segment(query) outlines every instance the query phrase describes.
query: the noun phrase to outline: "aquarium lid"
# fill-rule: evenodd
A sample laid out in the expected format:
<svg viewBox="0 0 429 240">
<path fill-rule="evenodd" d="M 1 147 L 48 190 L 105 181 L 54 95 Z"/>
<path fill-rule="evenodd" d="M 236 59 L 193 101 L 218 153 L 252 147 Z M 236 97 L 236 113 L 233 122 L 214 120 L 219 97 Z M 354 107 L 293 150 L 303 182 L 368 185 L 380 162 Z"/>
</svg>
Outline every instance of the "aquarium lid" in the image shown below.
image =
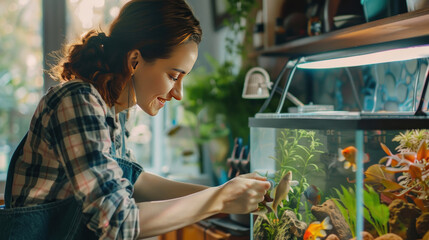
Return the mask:
<svg viewBox="0 0 429 240">
<path fill-rule="evenodd" d="M 342 119 L 346 118 L 353 119 L 359 119 L 360 117 L 360 112 L 338 111 L 315 111 L 311 112 L 289 113 L 257 113 L 254 118 L 310 118 L 321 117 L 325 116 L 325 117 Z"/>
<path fill-rule="evenodd" d="M 304 69 L 325 69 L 336 68 L 351 67 L 360 66 L 383 63 L 400 61 L 416 59 L 425 58 L 429 57 L 429 45 L 421 45 L 417 46 L 391 49 L 383 51 L 370 52 L 362 54 L 358 54 L 350 56 L 331 58 L 327 58 L 324 54 L 307 57 L 303 58 L 302 63 L 299 63 L 297 67 Z"/>
</svg>

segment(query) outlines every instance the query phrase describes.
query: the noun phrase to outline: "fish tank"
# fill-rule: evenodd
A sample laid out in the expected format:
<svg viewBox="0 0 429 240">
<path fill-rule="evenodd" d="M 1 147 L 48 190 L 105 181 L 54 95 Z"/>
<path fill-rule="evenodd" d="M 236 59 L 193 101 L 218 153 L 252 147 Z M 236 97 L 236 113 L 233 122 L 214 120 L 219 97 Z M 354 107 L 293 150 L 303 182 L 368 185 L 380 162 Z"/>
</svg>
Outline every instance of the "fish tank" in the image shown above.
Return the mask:
<svg viewBox="0 0 429 240">
<path fill-rule="evenodd" d="M 277 111 L 273 113 L 259 113 L 249 119 L 250 139 L 251 171 L 267 177 L 273 185 L 258 209 L 251 214 L 251 239 L 257 240 L 284 239 L 338 239 L 342 240 L 357 239 L 373 239 L 383 236 L 387 239 L 429 239 L 429 119 L 427 112 L 426 90 L 428 80 L 427 59 L 414 60 L 395 63 L 374 64 L 364 67 L 362 71 L 370 74 L 376 72 L 378 76 L 385 74 L 390 77 L 379 77 L 374 84 L 356 86 L 358 94 L 369 92 L 373 95 L 358 96 L 360 108 L 356 110 L 338 103 L 339 99 L 354 95 L 350 93 L 334 92 L 334 108 L 310 106 L 311 111 L 300 111 L 285 113 L 281 111 L 287 95 L 288 88 L 298 64 L 294 63 L 281 97 Z M 416 65 L 414 72 L 407 71 Z"/>
<path fill-rule="evenodd" d="M 252 239 L 313 239 L 336 235 L 337 239 L 350 239 L 369 234 L 375 237 L 393 233 L 404 239 L 421 239 L 429 230 L 428 220 L 429 200 L 429 151 L 428 146 L 429 138 L 428 121 L 427 117 L 386 116 L 366 116 L 354 113 L 344 113 L 340 116 L 336 115 L 322 115 L 316 114 L 283 114 L 276 118 L 260 115 L 251 119 L 251 169 L 268 178 L 274 184 L 269 193 L 273 201 L 261 204 L 259 212 L 253 214 Z"/>
</svg>

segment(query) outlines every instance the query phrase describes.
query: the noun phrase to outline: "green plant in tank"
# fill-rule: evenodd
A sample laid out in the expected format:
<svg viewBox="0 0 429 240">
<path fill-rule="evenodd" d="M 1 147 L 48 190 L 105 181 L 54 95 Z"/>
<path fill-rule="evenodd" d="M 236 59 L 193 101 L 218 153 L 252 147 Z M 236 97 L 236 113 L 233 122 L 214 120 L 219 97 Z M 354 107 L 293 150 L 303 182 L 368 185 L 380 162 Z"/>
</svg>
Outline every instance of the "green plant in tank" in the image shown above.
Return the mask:
<svg viewBox="0 0 429 240">
<path fill-rule="evenodd" d="M 281 168 L 275 173 L 275 182 L 278 183 L 289 170 L 293 173 L 294 179 L 298 181 L 298 184 L 289 195 L 289 202 L 283 199 L 283 208 L 281 208 L 278 215 L 281 216 L 285 210 L 289 209 L 294 211 L 298 219 L 302 221 L 302 217 L 298 210 L 303 207 L 307 213 L 306 216 L 310 216 L 310 209 L 306 201 L 301 201 L 301 198 L 305 189 L 310 186 L 307 182 L 307 176 L 316 173 L 324 174 L 323 169 L 319 168 L 315 162 L 319 153 L 324 153 L 319 149 L 324 145 L 316 136 L 316 132 L 300 129 L 285 129 L 280 131 L 277 140 L 277 157 L 272 157 Z M 306 219 L 307 223 L 310 219 Z"/>
<path fill-rule="evenodd" d="M 366 185 L 366 190 L 363 191 L 364 197 L 364 217 L 375 229 L 380 236 L 384 235 L 384 234 L 388 233 L 389 207 L 381 203 L 379 195 L 370 185 Z"/>
<path fill-rule="evenodd" d="M 264 223 L 262 224 L 266 232 L 266 239 L 269 240 L 274 240 L 278 234 L 278 227 L 279 223 L 278 219 L 272 218 L 266 223 Z"/>
<path fill-rule="evenodd" d="M 343 186 L 341 186 L 342 190 L 342 192 L 341 192 L 337 189 L 333 189 L 335 190 L 337 194 L 339 199 L 334 199 L 336 198 L 331 199 L 335 202 L 336 205 L 339 209 L 344 218 L 348 224 L 351 231 L 353 237 L 356 237 L 356 195 L 354 190 L 350 187 L 347 189 Z"/>
<path fill-rule="evenodd" d="M 375 229 L 380 236 L 388 233 L 389 208 L 386 205 L 381 203 L 379 195 L 370 185 L 366 185 L 366 190 L 365 188 L 363 192 L 364 202 L 364 206 L 363 210 L 364 217 Z M 341 185 L 342 191 L 341 193 L 339 189 L 334 189 L 338 195 L 338 199 L 333 198 L 333 200 L 348 224 L 354 238 L 356 235 L 356 193 L 352 187 L 346 188 Z"/>
</svg>

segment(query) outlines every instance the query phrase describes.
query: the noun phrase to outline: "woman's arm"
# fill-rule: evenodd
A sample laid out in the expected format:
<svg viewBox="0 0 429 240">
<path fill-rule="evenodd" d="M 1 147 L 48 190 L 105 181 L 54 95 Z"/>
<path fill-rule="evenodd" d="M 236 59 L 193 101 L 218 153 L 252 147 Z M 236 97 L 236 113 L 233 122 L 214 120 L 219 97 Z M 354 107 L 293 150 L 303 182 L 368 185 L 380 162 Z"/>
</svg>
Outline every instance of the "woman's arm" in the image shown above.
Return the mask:
<svg viewBox="0 0 429 240">
<path fill-rule="evenodd" d="M 164 200 L 182 197 L 191 194 L 204 190 L 208 188 L 207 186 L 199 185 L 195 184 L 185 183 L 174 181 L 146 172 L 142 172 L 134 185 L 134 190 L 133 197 L 136 202 L 154 201 L 159 200 Z"/>
<path fill-rule="evenodd" d="M 143 238 L 157 235 L 171 231 L 188 225 L 218 213 L 236 213 L 240 214 L 247 213 L 257 209 L 258 203 L 263 201 L 265 193 L 270 188 L 270 183 L 264 178 L 254 173 L 238 176 L 220 187 L 213 187 L 194 193 L 190 195 L 174 199 L 159 201 L 138 203 L 139 211 L 139 220 L 140 232 L 139 237 Z"/>
</svg>

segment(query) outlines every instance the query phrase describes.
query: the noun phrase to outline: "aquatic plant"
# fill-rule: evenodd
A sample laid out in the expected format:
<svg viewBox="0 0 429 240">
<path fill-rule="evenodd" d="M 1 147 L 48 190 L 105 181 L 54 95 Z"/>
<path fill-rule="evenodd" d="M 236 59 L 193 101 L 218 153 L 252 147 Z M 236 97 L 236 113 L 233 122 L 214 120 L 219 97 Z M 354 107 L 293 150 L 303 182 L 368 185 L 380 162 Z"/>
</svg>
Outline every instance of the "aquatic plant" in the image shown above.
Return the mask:
<svg viewBox="0 0 429 240">
<path fill-rule="evenodd" d="M 388 232 L 389 208 L 384 204 L 381 203 L 379 194 L 370 186 L 366 184 L 366 190 L 364 190 L 364 217 L 375 229 L 380 236 L 384 235 Z"/>
<path fill-rule="evenodd" d="M 389 210 L 387 206 L 381 203 L 379 195 L 371 186 L 367 185 L 363 192 L 364 202 L 363 213 L 364 217 L 375 229 L 380 236 L 387 233 L 388 231 Z M 334 189 L 337 194 L 339 199 L 333 198 L 333 200 L 348 224 L 354 238 L 356 235 L 356 209 L 357 211 L 356 202 L 356 193 L 352 187 L 346 188 L 341 185 L 342 191 L 341 193 L 338 189 Z"/>
<path fill-rule="evenodd" d="M 279 224 L 279 220 L 275 218 L 272 218 L 267 221 L 267 222 L 262 224 L 266 232 L 266 236 L 265 236 L 267 240 L 274 240 L 276 237 L 278 233 L 278 227 L 277 227 Z"/>
<path fill-rule="evenodd" d="M 400 134 L 396 136 L 391 140 L 394 141 L 399 142 L 399 145 L 395 148 L 397 151 L 401 153 L 406 152 L 417 152 L 418 149 L 422 141 L 428 142 L 429 140 L 429 131 L 425 129 L 421 129 L 419 130 L 408 130 L 404 133 L 398 133 Z"/>
<path fill-rule="evenodd" d="M 386 162 L 386 166 L 382 169 L 386 172 L 391 173 L 401 173 L 402 175 L 397 178 L 397 183 L 395 182 L 388 181 L 382 184 L 387 188 L 383 192 L 391 198 L 400 198 L 404 200 L 408 198 L 412 199 L 417 206 L 423 211 L 429 211 L 429 152 L 425 138 L 420 143 L 417 152 L 408 152 L 404 150 L 397 154 L 393 154 L 386 145 L 380 143 L 382 148 L 388 156 L 384 157 L 380 160 L 380 164 Z"/>
<path fill-rule="evenodd" d="M 305 190 L 309 185 L 307 182 L 307 176 L 316 172 L 324 173 L 323 169 L 319 168 L 315 161 L 317 155 L 324 152 L 319 149 L 324 145 L 316 136 L 316 132 L 300 129 L 285 129 L 280 131 L 277 140 L 277 157 L 270 157 L 277 162 L 280 167 L 275 176 L 275 182 L 279 182 L 288 171 L 292 171 L 295 180 L 299 182 L 298 186 L 295 187 L 293 193 L 289 196 L 290 202 L 283 201 L 283 208 L 279 211 L 279 215 L 287 209 L 293 210 L 300 221 L 302 217 L 298 210 L 303 206 L 306 212 L 310 212 L 307 202 L 302 202 L 301 198 Z"/>
<path fill-rule="evenodd" d="M 351 231 L 353 237 L 356 237 L 356 219 L 357 221 L 356 214 L 356 195 L 354 190 L 350 187 L 347 189 L 343 186 L 341 184 L 342 191 L 341 193 L 338 189 L 334 189 L 338 195 L 339 199 L 332 198 L 338 208 L 348 224 Z"/>
</svg>

